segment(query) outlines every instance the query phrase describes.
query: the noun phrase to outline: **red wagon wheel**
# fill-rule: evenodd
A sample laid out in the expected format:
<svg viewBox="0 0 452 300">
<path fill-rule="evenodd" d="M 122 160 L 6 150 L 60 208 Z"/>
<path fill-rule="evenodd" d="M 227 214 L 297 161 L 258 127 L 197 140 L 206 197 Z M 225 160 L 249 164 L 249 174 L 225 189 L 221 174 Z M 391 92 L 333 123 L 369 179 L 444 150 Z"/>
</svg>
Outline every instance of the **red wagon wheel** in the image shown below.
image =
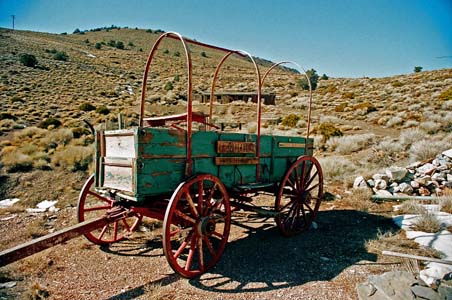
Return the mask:
<svg viewBox="0 0 452 300">
<path fill-rule="evenodd" d="M 225 187 L 217 177 L 207 174 L 203 174 L 194 177 L 180 184 L 173 194 L 165 214 L 163 229 L 163 249 L 168 262 L 174 271 L 187 278 L 192 278 L 205 272 L 218 262 L 225 248 L 229 235 L 231 216 L 229 197 Z"/>
<path fill-rule="evenodd" d="M 320 205 L 323 194 L 323 177 L 321 168 L 319 163 L 314 157 L 308 156 L 302 156 L 293 163 L 287 171 L 281 182 L 280 187 L 275 204 L 275 210 L 280 213 L 276 218 L 276 222 L 282 235 L 289 236 L 299 233 L 309 228 L 317 213 Z"/>
<path fill-rule="evenodd" d="M 91 175 L 89 179 L 85 182 L 79 197 L 77 211 L 78 209 L 78 220 L 79 222 L 103 216 L 108 210 L 112 208 L 114 204 L 113 200 L 97 192 L 94 188 L 94 175 Z M 138 214 L 108 224 L 103 227 L 84 234 L 87 239 L 94 243 L 99 245 L 113 243 L 121 240 L 134 231 L 141 222 L 142 216 Z"/>
</svg>

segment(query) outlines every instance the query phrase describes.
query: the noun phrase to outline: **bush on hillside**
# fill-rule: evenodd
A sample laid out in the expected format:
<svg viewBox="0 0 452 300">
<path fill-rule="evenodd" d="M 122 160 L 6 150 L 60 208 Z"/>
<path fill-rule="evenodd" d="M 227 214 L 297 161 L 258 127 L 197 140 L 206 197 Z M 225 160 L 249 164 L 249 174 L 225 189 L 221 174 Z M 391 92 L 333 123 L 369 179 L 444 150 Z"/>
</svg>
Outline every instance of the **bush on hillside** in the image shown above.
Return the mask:
<svg viewBox="0 0 452 300">
<path fill-rule="evenodd" d="M 97 49 L 101 49 L 102 45 L 100 42 L 98 42 L 95 44 L 95 48 Z"/>
<path fill-rule="evenodd" d="M 311 70 L 307 70 L 306 73 L 307 77 L 308 77 L 311 84 L 311 89 L 314 90 L 317 88 L 317 84 L 319 79 L 319 75 L 317 74 L 315 69 L 309 69 Z M 298 82 L 299 86 L 303 89 L 305 90 L 309 90 L 309 83 L 307 78 L 306 77 L 306 76 L 303 76 Z"/>
<path fill-rule="evenodd" d="M 292 114 L 288 114 L 290 115 L 285 116 L 282 120 L 281 124 L 288 127 L 292 127 L 292 128 L 296 126 L 298 121 L 300 120 L 300 117 L 298 115 Z"/>
<path fill-rule="evenodd" d="M 20 62 L 25 66 L 34 68 L 38 63 L 38 61 L 34 55 L 28 54 L 22 54 L 20 57 Z"/>
<path fill-rule="evenodd" d="M 341 136 L 343 135 L 342 131 L 333 124 L 330 122 L 323 122 L 325 123 L 321 123 L 318 127 L 318 133 L 320 133 L 323 137 L 324 141 L 326 141 L 330 138 L 336 136 Z"/>
<path fill-rule="evenodd" d="M 54 55 L 54 59 L 57 60 L 62 61 L 66 61 L 70 58 L 69 57 L 66 52 L 62 51 L 57 51 Z"/>
<path fill-rule="evenodd" d="M 108 115 L 110 112 L 110 110 L 105 106 L 100 106 L 96 109 L 96 113 L 102 114 L 104 115 Z"/>
<path fill-rule="evenodd" d="M 55 118 L 47 118 L 38 124 L 38 127 L 41 128 L 46 129 L 50 127 L 48 126 L 54 126 L 52 127 L 56 128 L 62 125 L 61 121 Z"/>
<path fill-rule="evenodd" d="M 91 111 L 96 110 L 96 107 L 93 105 L 89 103 L 84 103 L 79 106 L 80 111 L 81 110 L 87 112 L 87 111 Z"/>
</svg>

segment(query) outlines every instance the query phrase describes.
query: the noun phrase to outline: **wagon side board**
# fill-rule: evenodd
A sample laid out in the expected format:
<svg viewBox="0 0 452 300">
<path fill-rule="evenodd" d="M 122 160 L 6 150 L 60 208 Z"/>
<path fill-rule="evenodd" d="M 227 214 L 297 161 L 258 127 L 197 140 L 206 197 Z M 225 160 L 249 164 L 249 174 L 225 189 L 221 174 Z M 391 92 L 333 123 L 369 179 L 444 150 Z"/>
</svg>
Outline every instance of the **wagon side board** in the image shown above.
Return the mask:
<svg viewBox="0 0 452 300">
<path fill-rule="evenodd" d="M 96 186 L 100 188 L 109 188 L 125 193 L 140 202 L 151 196 L 166 195 L 171 194 L 185 178 L 186 158 L 186 131 L 161 128 L 144 128 L 138 127 L 128 130 L 105 131 L 97 134 L 96 145 Z M 260 177 L 258 182 L 275 183 L 280 181 L 289 166 L 298 157 L 305 154 L 312 155 L 313 147 L 311 138 L 307 144 L 305 138 L 299 137 L 273 136 L 261 136 L 260 159 L 256 155 L 256 134 L 229 133 L 210 131 L 193 132 L 192 139 L 192 160 L 193 174 L 207 173 L 217 176 L 228 189 L 241 185 L 256 183 L 256 168 L 259 168 Z"/>
</svg>

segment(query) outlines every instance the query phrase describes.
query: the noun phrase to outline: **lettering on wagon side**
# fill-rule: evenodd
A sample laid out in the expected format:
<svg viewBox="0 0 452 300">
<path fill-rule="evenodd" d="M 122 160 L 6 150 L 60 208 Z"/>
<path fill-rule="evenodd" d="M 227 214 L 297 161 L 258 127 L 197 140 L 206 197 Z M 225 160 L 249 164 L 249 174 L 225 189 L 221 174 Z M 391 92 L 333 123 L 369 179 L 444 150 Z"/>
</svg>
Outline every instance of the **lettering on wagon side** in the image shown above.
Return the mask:
<svg viewBox="0 0 452 300">
<path fill-rule="evenodd" d="M 256 144 L 255 142 L 251 142 L 229 141 L 217 141 L 217 153 L 255 153 L 256 151 Z"/>
</svg>

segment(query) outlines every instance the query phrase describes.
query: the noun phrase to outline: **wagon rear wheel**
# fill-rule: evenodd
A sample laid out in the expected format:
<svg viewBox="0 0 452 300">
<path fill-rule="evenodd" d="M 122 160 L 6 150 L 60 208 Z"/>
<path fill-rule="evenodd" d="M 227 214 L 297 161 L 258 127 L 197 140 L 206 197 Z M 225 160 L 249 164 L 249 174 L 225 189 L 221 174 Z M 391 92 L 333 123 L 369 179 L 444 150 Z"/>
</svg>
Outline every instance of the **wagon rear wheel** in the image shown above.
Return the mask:
<svg viewBox="0 0 452 300">
<path fill-rule="evenodd" d="M 77 211 L 78 209 L 78 221 L 81 222 L 103 216 L 110 209 L 114 206 L 114 201 L 108 197 L 97 192 L 94 188 L 94 175 L 91 175 L 89 179 L 85 182 L 79 197 Z M 100 245 L 113 243 L 121 240 L 132 233 L 137 228 L 141 221 L 142 216 L 137 214 L 108 224 L 103 227 L 84 234 L 87 239 L 96 244 Z"/>
<path fill-rule="evenodd" d="M 302 156 L 295 161 L 286 172 L 281 182 L 278 194 L 277 193 L 275 204 L 275 210 L 280 213 L 276 218 L 276 222 L 282 235 L 289 236 L 299 233 L 309 228 L 317 213 L 320 205 L 323 194 L 323 177 L 321 168 L 319 163 L 314 157 L 308 156 Z"/>
<path fill-rule="evenodd" d="M 188 278 L 192 278 L 205 272 L 214 266 L 219 260 L 222 255 L 228 239 L 231 220 L 229 197 L 225 187 L 218 178 L 212 175 L 205 174 L 194 177 L 180 184 L 173 194 L 166 211 L 163 227 L 163 249 L 169 264 L 176 273 Z"/>
</svg>

